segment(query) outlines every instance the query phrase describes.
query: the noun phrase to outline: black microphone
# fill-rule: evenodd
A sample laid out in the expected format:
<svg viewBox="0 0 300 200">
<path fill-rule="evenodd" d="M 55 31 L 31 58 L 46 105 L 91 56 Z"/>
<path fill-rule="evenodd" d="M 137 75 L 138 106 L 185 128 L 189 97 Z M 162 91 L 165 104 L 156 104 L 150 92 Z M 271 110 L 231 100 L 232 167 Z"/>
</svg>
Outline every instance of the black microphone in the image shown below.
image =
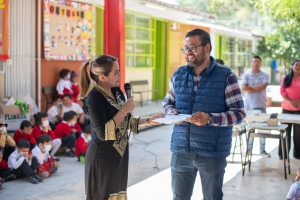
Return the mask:
<svg viewBox="0 0 300 200">
<path fill-rule="evenodd" d="M 131 96 L 131 87 L 130 83 L 125 83 L 124 85 L 124 89 L 128 100 Z"/>
</svg>

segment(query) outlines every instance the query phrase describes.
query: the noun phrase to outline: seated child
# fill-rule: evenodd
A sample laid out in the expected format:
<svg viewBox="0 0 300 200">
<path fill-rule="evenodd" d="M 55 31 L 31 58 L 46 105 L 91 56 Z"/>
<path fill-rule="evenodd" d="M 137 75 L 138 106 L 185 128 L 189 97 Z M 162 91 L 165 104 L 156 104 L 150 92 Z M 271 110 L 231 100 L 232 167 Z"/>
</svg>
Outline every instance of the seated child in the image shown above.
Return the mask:
<svg viewBox="0 0 300 200">
<path fill-rule="evenodd" d="M 12 169 L 13 169 L 12 174 L 14 174 L 18 180 L 19 179 L 25 177 L 27 177 L 29 182 L 35 184 L 39 183 L 37 182 L 42 182 L 43 180 L 36 172 L 38 168 L 38 163 L 36 158 L 31 155 L 33 154 L 29 154 L 30 146 L 30 145 L 29 141 L 25 139 L 22 139 L 17 142 L 17 149 L 9 156 L 8 163 L 8 167 Z"/>
<path fill-rule="evenodd" d="M 57 161 L 59 161 L 59 159 L 54 156 L 58 149 L 60 148 L 61 144 L 61 140 L 56 138 L 54 133 L 49 125 L 48 116 L 46 113 L 42 113 L 40 112 L 34 115 L 35 120 L 35 124 L 36 124 L 33 129 L 32 133 L 36 141 L 39 137 L 40 135 L 45 134 L 49 135 L 50 136 L 52 141 L 51 143 L 52 149 L 50 153 L 50 156 Z"/>
<path fill-rule="evenodd" d="M 24 120 L 21 124 L 19 129 L 15 131 L 13 138 L 17 144 L 19 140 L 24 139 L 28 140 L 31 146 L 30 149 L 33 149 L 36 143 L 36 142 L 32 133 L 32 126 L 30 122 L 26 120 Z"/>
<path fill-rule="evenodd" d="M 71 133 L 71 126 L 72 122 L 74 125 L 74 112 L 70 111 L 65 113 L 64 112 L 63 121 L 58 124 L 55 130 L 55 134 L 56 138 L 62 139 L 61 140 L 62 143 L 61 146 L 65 146 L 67 147 L 65 155 L 69 157 L 75 157 L 75 153 L 74 155 L 75 149 L 74 150 L 76 138 L 75 134 Z"/>
<path fill-rule="evenodd" d="M 6 162 L 7 161 L 9 156 L 15 149 L 15 142 L 7 133 L 7 125 L 1 118 L 0 120 L 0 147 L 2 147 L 3 158 Z"/>
<path fill-rule="evenodd" d="M 52 130 L 55 130 L 55 128 L 58 122 L 62 120 L 61 115 L 62 117 L 62 100 L 60 96 L 56 96 L 56 95 L 52 97 L 52 104 L 53 104 L 47 112 L 48 116 L 49 123 Z"/>
<path fill-rule="evenodd" d="M 71 124 L 71 132 L 75 134 L 76 138 L 76 140 L 80 137 L 82 133 L 82 129 L 78 122 L 77 121 L 77 116 L 76 112 L 72 111 L 68 111 L 73 114 L 74 118 L 73 116 L 73 122 Z"/>
<path fill-rule="evenodd" d="M 91 128 L 92 127 L 88 126 L 84 129 L 84 133 L 82 133 L 80 137 L 77 140 L 75 146 L 75 154 L 77 158 L 78 156 L 78 160 L 80 159 L 80 155 L 81 156 L 85 157 L 85 154 L 88 148 L 91 138 Z"/>
<path fill-rule="evenodd" d="M 11 174 L 12 170 L 13 169 L 8 168 L 8 166 L 7 162 L 3 159 L 3 155 L 1 151 L 2 149 L 2 147 L 0 147 L 0 180 L 3 180 L 1 181 L 0 182 L 0 187 L 1 187 L 3 182 L 11 181 L 12 180 L 16 179 L 16 178 L 14 174 Z"/>
<path fill-rule="evenodd" d="M 38 171 L 38 175 L 42 177 L 42 178 L 46 178 L 53 174 L 52 173 L 56 172 L 57 168 L 59 167 L 59 163 L 50 157 L 49 152 L 51 149 L 51 138 L 49 135 L 43 134 L 39 136 L 37 140 L 37 144 L 35 148 L 33 148 L 32 153 L 32 155 L 36 158 L 39 165 Z"/>
<path fill-rule="evenodd" d="M 68 69 L 62 69 L 59 74 L 60 79 L 57 84 L 56 89 L 58 93 L 59 96 L 63 96 L 65 94 L 73 94 L 73 92 L 71 88 L 71 84 L 70 79 L 71 75 L 70 74 L 70 70 Z"/>
<path fill-rule="evenodd" d="M 296 174 L 295 183 L 292 185 L 291 186 L 289 191 L 286 197 L 286 200 L 298 200 L 300 197 L 300 168 L 299 168 Z"/>
<path fill-rule="evenodd" d="M 73 102 L 79 103 L 77 98 L 79 95 L 80 91 L 78 82 L 79 80 L 78 74 L 74 71 L 73 72 L 72 70 L 70 79 L 71 83 L 71 88 L 73 92 L 72 96 Z"/>
</svg>

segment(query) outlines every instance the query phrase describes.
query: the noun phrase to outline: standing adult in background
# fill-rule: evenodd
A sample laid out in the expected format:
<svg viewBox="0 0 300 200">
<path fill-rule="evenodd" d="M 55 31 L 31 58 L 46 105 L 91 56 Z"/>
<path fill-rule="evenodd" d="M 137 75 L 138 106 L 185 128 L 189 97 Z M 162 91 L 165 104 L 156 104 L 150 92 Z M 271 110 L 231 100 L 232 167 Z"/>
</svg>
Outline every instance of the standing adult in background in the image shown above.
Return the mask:
<svg viewBox="0 0 300 200">
<path fill-rule="evenodd" d="M 194 29 L 186 34 L 185 43 L 181 50 L 185 55 L 187 63 L 174 72 L 169 84 L 169 89 L 167 94 L 163 101 L 164 108 L 164 112 L 168 114 L 192 114 L 191 118 L 184 122 L 174 125 L 171 142 L 171 149 L 172 153 L 171 164 L 173 200 L 189 200 L 191 197 L 198 170 L 201 178 L 203 195 L 205 200 L 221 200 L 223 197 L 222 187 L 226 164 L 226 158 L 230 153 L 232 138 L 232 125 L 242 122 L 245 117 L 244 105 L 237 79 L 231 69 L 217 64 L 214 58 L 210 56 L 211 48 L 211 43 L 210 36 L 206 31 L 199 29 Z"/>
<path fill-rule="evenodd" d="M 260 70 L 262 64 L 261 59 L 259 56 L 253 56 L 251 60 L 251 66 L 252 70 L 250 72 L 243 74 L 242 79 L 242 89 L 245 93 L 245 109 L 248 110 L 259 110 L 263 113 L 266 113 L 267 103 L 266 88 L 269 84 L 269 79 L 270 79 L 268 74 Z M 265 143 L 266 139 L 264 138 L 260 138 L 260 155 L 264 156 L 265 157 L 270 157 L 270 154 L 265 151 Z M 248 152 L 253 146 L 253 138 L 249 137 Z"/>
<path fill-rule="evenodd" d="M 300 60 L 295 60 L 292 65 L 292 67 L 291 72 L 282 79 L 280 88 L 281 96 L 282 96 L 284 100 L 282 103 L 282 109 L 283 109 L 282 113 L 293 114 L 300 114 Z M 290 151 L 291 131 L 293 125 L 293 135 L 294 145 L 293 156 L 298 159 L 300 159 L 300 125 L 296 124 L 288 123 L 287 133 L 289 139 L 288 144 L 288 148 Z M 281 143 L 279 143 L 279 148 L 278 155 L 279 153 L 279 158 L 282 159 L 282 156 Z"/>
<path fill-rule="evenodd" d="M 221 59 L 215 59 L 217 64 L 224 65 L 224 61 Z"/>
<path fill-rule="evenodd" d="M 120 83 L 120 76 L 119 65 L 115 57 L 108 55 L 103 55 L 95 58 L 92 62 L 86 62 L 81 69 L 80 86 L 80 97 L 86 96 L 90 88 L 92 81 L 95 85 L 89 93 L 87 98 L 86 105 L 87 111 L 90 117 L 91 121 L 92 138 L 85 156 L 85 184 L 86 200 L 104 200 L 127 199 L 126 189 L 127 191 L 128 167 L 129 152 L 128 147 L 128 129 L 134 133 L 138 134 L 138 126 L 143 125 L 158 124 L 152 121 L 162 116 L 161 115 L 145 117 L 133 117 L 130 113 L 134 108 L 134 104 L 133 97 L 129 98 L 126 102 L 123 93 L 119 87 Z"/>
</svg>

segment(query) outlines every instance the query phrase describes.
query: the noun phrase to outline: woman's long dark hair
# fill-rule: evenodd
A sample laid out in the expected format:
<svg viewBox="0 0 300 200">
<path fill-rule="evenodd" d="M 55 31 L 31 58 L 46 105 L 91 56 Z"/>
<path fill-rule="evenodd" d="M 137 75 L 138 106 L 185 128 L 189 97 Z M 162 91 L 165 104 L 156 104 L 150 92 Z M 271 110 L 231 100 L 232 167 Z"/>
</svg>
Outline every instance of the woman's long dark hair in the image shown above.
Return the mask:
<svg viewBox="0 0 300 200">
<path fill-rule="evenodd" d="M 296 62 L 300 62 L 299 58 L 298 60 L 297 58 L 293 63 L 292 65 L 291 72 L 288 74 L 286 76 L 284 80 L 284 87 L 286 88 L 290 86 L 292 82 L 293 76 L 293 67 Z"/>
</svg>

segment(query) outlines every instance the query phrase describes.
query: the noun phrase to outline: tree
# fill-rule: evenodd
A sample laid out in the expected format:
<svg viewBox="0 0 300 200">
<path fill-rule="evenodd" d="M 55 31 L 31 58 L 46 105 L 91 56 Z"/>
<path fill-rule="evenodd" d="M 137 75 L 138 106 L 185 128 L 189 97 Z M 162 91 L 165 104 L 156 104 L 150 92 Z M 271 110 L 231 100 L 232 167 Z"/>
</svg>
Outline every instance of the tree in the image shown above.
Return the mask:
<svg viewBox="0 0 300 200">
<path fill-rule="evenodd" d="M 299 35 L 300 31 L 299 27 L 296 27 L 292 25 L 280 25 L 277 29 L 275 33 L 266 36 L 260 41 L 258 46 L 257 49 L 257 54 L 262 56 L 265 57 L 282 60 L 285 67 L 286 73 L 289 69 L 290 65 L 295 59 L 299 58 L 299 53 L 300 39 Z"/>
</svg>

